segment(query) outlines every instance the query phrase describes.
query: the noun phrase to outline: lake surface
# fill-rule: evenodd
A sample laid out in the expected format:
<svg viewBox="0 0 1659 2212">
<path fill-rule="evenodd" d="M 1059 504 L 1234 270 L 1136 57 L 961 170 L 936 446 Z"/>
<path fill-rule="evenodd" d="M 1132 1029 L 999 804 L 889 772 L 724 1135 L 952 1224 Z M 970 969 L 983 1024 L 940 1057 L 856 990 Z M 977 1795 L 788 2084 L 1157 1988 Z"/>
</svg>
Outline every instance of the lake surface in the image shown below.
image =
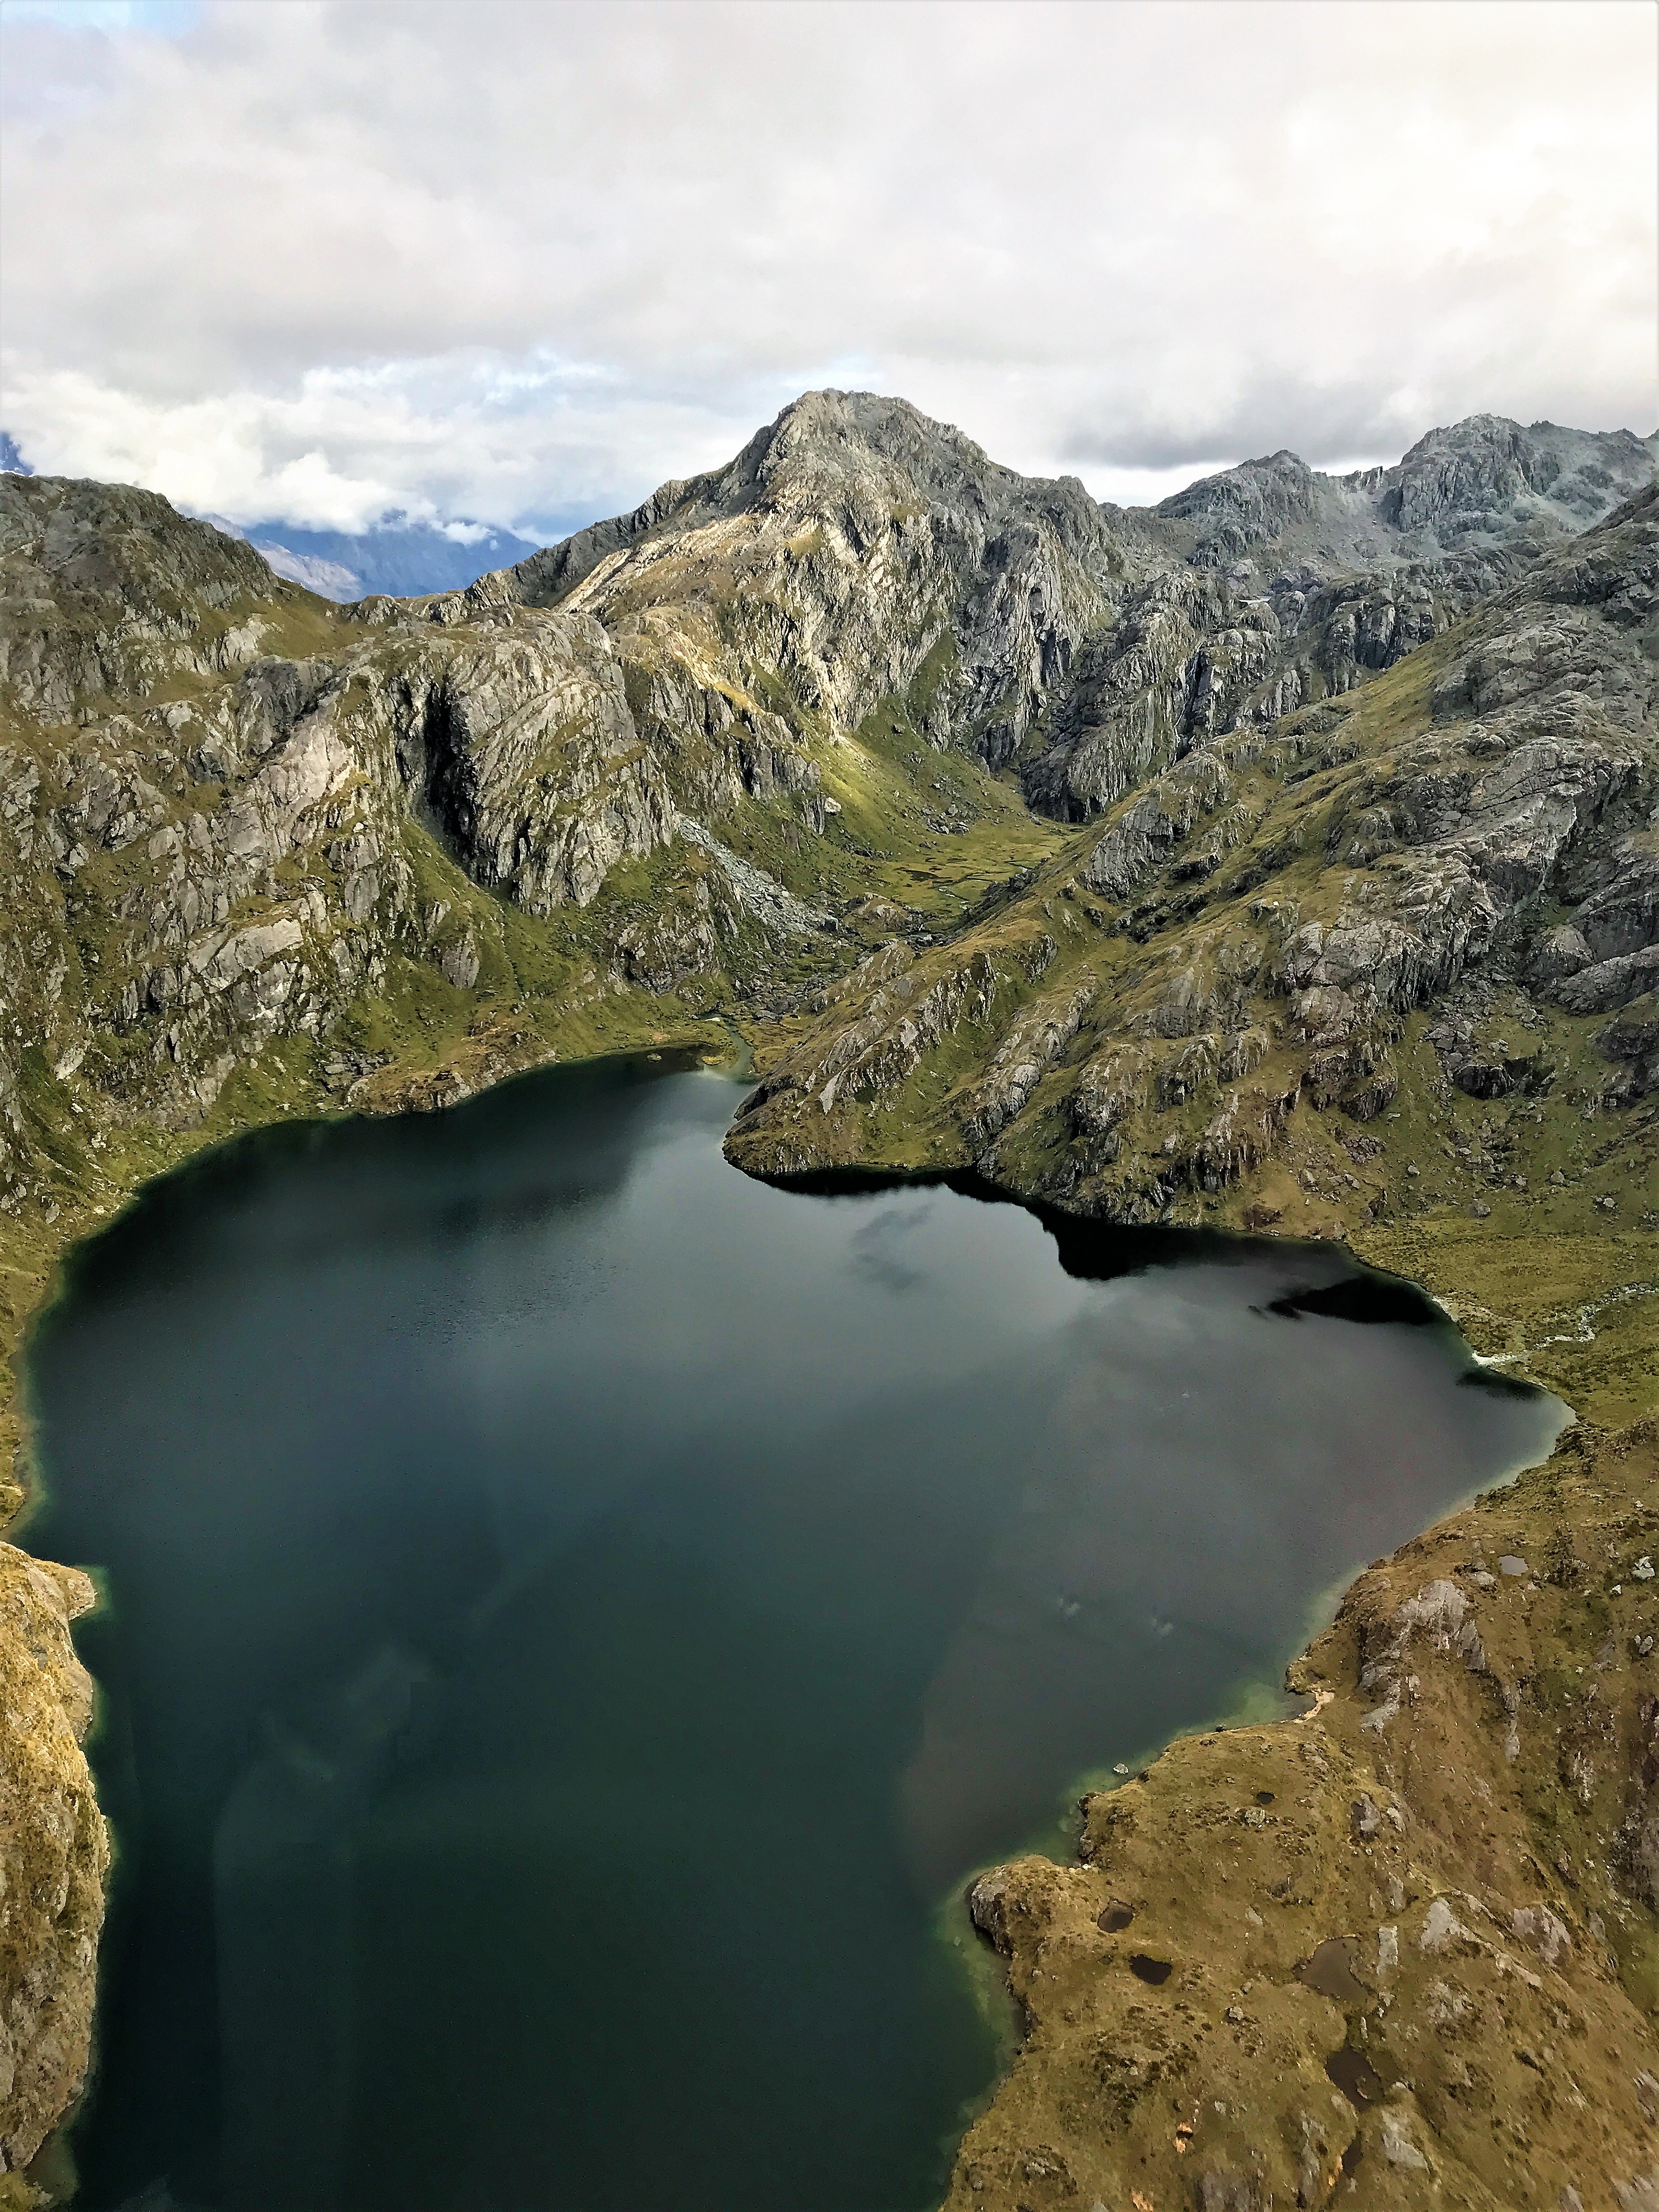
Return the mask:
<svg viewBox="0 0 1659 2212">
<path fill-rule="evenodd" d="M 94 1762 L 120 1844 L 95 2087 L 74 2140 L 84 2212 L 909 2212 L 937 2197 L 954 2141 L 999 2066 L 1004 2022 L 975 1995 L 958 1892 L 973 1869 L 1052 1830 L 1076 1784 L 1274 1681 L 1335 1581 L 1547 1445 L 1563 1416 L 1556 1401 L 1483 1381 L 1453 1331 L 1412 1293 L 1322 1249 L 1089 1229 L 939 1185 L 810 1196 L 747 1181 L 720 1153 L 741 1089 L 726 1076 L 625 1060 L 532 1076 L 443 1115 L 270 1129 L 188 1165 L 76 1255 L 29 1358 L 49 1493 L 27 1530 L 36 1549 L 98 1570 L 108 1602 L 79 1632 L 103 1694 Z"/>
</svg>

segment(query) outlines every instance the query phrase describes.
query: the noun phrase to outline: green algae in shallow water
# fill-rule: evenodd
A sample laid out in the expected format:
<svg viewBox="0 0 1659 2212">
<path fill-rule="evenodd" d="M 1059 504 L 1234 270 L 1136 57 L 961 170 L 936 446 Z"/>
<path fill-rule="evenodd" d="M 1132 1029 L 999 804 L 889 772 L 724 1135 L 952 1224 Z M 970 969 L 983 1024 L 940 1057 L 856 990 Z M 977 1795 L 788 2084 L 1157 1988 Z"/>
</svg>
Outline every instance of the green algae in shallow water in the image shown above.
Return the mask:
<svg viewBox="0 0 1659 2212">
<path fill-rule="evenodd" d="M 718 1149 L 739 1091 L 720 1078 L 613 1062 L 529 1078 L 443 1116 L 270 1130 L 184 1169 L 75 1257 L 32 1353 L 50 1496 L 30 1534 L 56 1556 L 101 1566 L 114 1602 L 82 1638 L 109 1715 L 97 1754 L 125 1869 L 106 1956 L 101 2070 L 76 2137 L 84 2212 L 112 2212 L 153 2189 L 210 2212 L 511 2212 L 511 2208 L 862 2212 L 935 2200 L 955 2136 L 1006 2055 L 1006 2019 L 941 1934 L 939 1899 L 1043 1825 L 1071 1778 L 1227 1707 L 1241 1684 L 1270 1679 L 1316 1592 L 1547 1439 L 1559 1409 L 1458 1389 L 1468 1361 L 1446 1328 L 1270 1307 L 1347 1278 L 1340 1255 L 1207 1239 L 1091 1233 L 937 1186 L 806 1198 L 744 1180 Z"/>
</svg>

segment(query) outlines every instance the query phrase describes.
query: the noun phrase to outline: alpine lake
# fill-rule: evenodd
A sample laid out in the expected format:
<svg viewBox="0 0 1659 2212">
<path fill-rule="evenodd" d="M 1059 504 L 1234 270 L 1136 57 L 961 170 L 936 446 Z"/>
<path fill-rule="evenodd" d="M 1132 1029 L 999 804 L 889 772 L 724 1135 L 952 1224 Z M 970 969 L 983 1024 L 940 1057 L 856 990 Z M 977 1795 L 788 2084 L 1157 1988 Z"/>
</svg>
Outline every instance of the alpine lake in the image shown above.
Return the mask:
<svg viewBox="0 0 1659 2212">
<path fill-rule="evenodd" d="M 920 2212 L 942 2193 L 955 2142 L 992 2088 L 1013 2035 L 995 1958 L 969 1927 L 963 1893 L 975 1870 L 1030 1845 L 1066 1851 L 1067 1808 L 1190 1726 L 1288 1709 L 1281 1672 L 1360 1565 L 1548 1448 L 1566 1409 L 1480 1369 L 1437 1308 L 1331 1247 L 1105 1228 L 1000 1201 L 968 1182 L 768 1188 L 726 1164 L 720 1139 L 744 1091 L 732 1077 L 654 1054 L 538 1073 L 441 1115 L 277 1126 L 198 1158 L 72 1254 L 27 1363 L 44 1489 L 23 1540 L 96 1574 L 104 1602 L 76 1631 L 101 1696 L 91 1753 L 117 1844 L 94 2075 L 69 2140 L 83 2212 Z"/>
</svg>

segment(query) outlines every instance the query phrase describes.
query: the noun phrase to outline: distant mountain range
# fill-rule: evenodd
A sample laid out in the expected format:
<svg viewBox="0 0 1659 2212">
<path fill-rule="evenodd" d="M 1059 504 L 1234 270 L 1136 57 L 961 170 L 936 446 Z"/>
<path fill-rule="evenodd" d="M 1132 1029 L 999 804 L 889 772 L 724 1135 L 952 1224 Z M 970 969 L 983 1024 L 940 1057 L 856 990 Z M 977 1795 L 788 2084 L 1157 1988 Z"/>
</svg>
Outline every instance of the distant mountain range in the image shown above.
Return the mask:
<svg viewBox="0 0 1659 2212">
<path fill-rule="evenodd" d="M 363 532 L 305 531 L 273 520 L 241 526 L 216 514 L 204 517 L 227 535 L 251 544 L 275 573 L 331 600 L 346 604 L 375 593 L 406 598 L 465 587 L 483 574 L 516 562 L 538 550 L 536 544 L 507 531 L 461 518 L 441 524 L 414 520 L 394 512 Z"/>
<path fill-rule="evenodd" d="M 415 520 L 394 510 L 364 532 L 308 531 L 272 519 L 241 525 L 216 513 L 203 517 L 227 536 L 251 544 L 276 574 L 337 603 L 349 603 L 375 593 L 404 598 L 465 587 L 483 574 L 517 562 L 539 549 L 537 542 L 464 516 L 438 523 Z M 0 430 L 0 473 L 29 476 L 34 473 L 11 434 Z"/>
</svg>

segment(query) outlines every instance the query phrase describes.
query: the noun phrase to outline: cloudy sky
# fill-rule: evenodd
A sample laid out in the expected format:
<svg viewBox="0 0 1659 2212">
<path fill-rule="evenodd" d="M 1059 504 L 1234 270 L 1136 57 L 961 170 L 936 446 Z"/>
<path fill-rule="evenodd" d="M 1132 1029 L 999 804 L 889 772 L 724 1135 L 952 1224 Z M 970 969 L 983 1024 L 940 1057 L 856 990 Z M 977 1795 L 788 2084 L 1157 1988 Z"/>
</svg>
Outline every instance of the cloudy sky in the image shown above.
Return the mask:
<svg viewBox="0 0 1659 2212">
<path fill-rule="evenodd" d="M 901 392 L 1018 468 L 1079 474 L 1100 497 L 1153 498 L 1212 467 L 1288 444 L 1323 466 L 1394 459 L 1426 428 L 1481 409 L 1595 428 L 1655 428 L 1658 14 L 1649 1 L 1138 3 L 585 4 L 346 0 L 4 0 L 1 421 L 35 467 L 142 482 L 198 510 L 356 529 L 392 506 L 551 534 L 725 458 L 800 389 L 830 382 Z"/>
</svg>

